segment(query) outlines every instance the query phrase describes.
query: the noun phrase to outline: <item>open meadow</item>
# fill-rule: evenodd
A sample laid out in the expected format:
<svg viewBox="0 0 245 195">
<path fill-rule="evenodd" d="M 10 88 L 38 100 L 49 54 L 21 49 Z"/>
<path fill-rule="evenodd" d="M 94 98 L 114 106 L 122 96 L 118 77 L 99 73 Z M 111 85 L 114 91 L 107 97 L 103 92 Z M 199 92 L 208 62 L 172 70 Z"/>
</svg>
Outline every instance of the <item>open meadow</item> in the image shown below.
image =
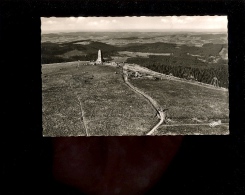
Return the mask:
<svg viewBox="0 0 245 195">
<path fill-rule="evenodd" d="M 206 88 L 202 86 L 195 85 L 188 83 L 165 79 L 163 80 L 135 79 L 130 82 L 139 89 L 143 91 L 157 101 L 162 107 L 167 109 L 167 116 L 169 120 L 168 124 L 163 124 L 158 130 L 156 135 L 167 134 L 227 134 L 229 131 L 229 116 L 228 91 L 221 91 L 214 89 L 210 88 Z M 217 120 L 221 120 L 224 125 L 213 128 L 209 127 L 209 123 Z M 191 124 L 197 124 L 192 126 Z"/>
<path fill-rule="evenodd" d="M 121 67 L 102 65 L 89 65 L 85 62 L 80 62 L 80 66 L 77 68 L 77 62 L 73 63 L 67 63 L 47 65 L 43 65 L 43 127 L 45 136 L 85 136 L 118 135 L 145 135 L 157 122 L 156 112 L 151 104 L 142 96 L 136 93 L 125 84 Z M 229 124 L 228 92 L 200 86 L 178 81 L 165 79 L 161 80 L 141 79 L 130 79 L 131 83 L 140 90 L 147 94 L 159 103 L 163 108 L 167 108 L 167 115 L 168 123 L 162 124 L 153 135 L 174 134 L 228 134 Z M 215 128 L 208 126 L 209 122 L 221 120 L 223 124 Z"/>
<path fill-rule="evenodd" d="M 91 136 L 108 135 L 144 135 L 157 121 L 154 110 L 147 100 L 136 94 L 124 83 L 121 70 L 115 67 L 107 66 L 101 66 L 81 65 L 78 69 L 75 63 L 68 64 L 64 63 L 59 65 L 43 65 L 43 127 L 45 136 L 68 136 L 87 135 Z"/>
</svg>

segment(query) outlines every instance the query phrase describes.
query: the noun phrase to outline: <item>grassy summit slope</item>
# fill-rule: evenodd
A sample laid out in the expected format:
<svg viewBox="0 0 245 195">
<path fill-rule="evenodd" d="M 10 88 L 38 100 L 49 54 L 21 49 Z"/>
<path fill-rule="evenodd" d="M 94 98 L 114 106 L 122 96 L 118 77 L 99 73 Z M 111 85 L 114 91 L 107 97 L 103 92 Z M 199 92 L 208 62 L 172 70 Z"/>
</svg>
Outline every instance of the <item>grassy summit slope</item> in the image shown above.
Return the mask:
<svg viewBox="0 0 245 195">
<path fill-rule="evenodd" d="M 43 117 L 43 136 L 79 136 L 86 135 L 85 129 L 83 123 L 82 125 L 79 104 L 77 100 L 73 90 L 70 85 L 70 81 L 72 80 L 72 75 L 69 71 L 71 65 L 62 64 L 62 65 L 43 66 L 42 69 L 42 105 Z"/>
<path fill-rule="evenodd" d="M 101 66 L 81 65 L 80 68 L 76 68 L 76 64 L 67 65 L 64 63 L 60 65 L 45 65 L 43 69 L 43 107 L 44 129 L 44 134 L 50 135 L 53 130 L 59 135 L 71 134 L 76 131 L 75 135 L 85 135 L 85 127 L 87 127 L 87 132 L 91 135 L 145 135 L 157 122 L 157 118 L 154 118 L 155 112 L 151 105 L 143 98 L 130 89 L 124 82 L 119 69 L 107 66 Z M 79 127 L 79 119 L 83 119 Z M 58 115 L 67 116 L 63 118 Z M 114 73 L 118 71 L 118 75 Z M 73 124 L 77 124 L 76 128 Z M 64 124 L 64 128 L 60 126 Z"/>
<path fill-rule="evenodd" d="M 229 123 L 229 117 L 228 92 L 216 90 L 194 85 L 188 83 L 184 83 L 172 80 L 158 80 L 158 81 L 143 79 L 138 80 L 131 80 L 130 82 L 135 86 L 149 95 L 157 101 L 164 108 L 170 109 L 167 111 L 168 117 L 172 120 L 171 125 L 186 124 L 207 124 L 213 121 L 216 121 L 220 119 L 223 123 Z M 212 129 L 206 126 L 192 126 L 194 127 L 189 126 L 179 127 L 181 126 L 173 127 L 164 127 L 160 128 L 158 132 L 163 134 L 174 133 L 181 134 L 194 132 L 204 134 L 212 134 L 212 131 L 215 129 L 216 133 L 223 134 L 228 132 L 228 126 L 216 127 Z M 217 128 L 220 129 L 216 132 Z"/>
<path fill-rule="evenodd" d="M 44 65 L 42 69 L 43 89 L 43 123 L 44 135 L 49 136 L 66 136 L 71 135 L 75 136 L 84 135 L 120 135 L 145 135 L 158 122 L 153 108 L 146 99 L 132 91 L 123 81 L 121 70 L 114 67 L 106 66 L 101 66 L 81 65 L 77 68 L 77 62 L 72 63 L 64 63 L 60 64 Z M 192 123 L 201 124 L 201 126 L 163 126 L 155 133 L 159 135 L 164 134 L 181 134 L 190 133 L 213 134 L 211 133 L 226 134 L 228 131 L 228 125 L 222 125 L 211 129 L 208 125 L 202 125 L 221 119 L 222 123 L 227 123 L 229 119 L 228 98 L 228 92 L 225 92 L 185 83 L 172 80 L 159 80 L 157 81 L 145 79 L 139 80 L 129 80 L 132 84 L 149 95 L 159 103 L 164 108 L 168 108 L 168 117 L 172 120 L 169 125 L 194 124 Z"/>
</svg>

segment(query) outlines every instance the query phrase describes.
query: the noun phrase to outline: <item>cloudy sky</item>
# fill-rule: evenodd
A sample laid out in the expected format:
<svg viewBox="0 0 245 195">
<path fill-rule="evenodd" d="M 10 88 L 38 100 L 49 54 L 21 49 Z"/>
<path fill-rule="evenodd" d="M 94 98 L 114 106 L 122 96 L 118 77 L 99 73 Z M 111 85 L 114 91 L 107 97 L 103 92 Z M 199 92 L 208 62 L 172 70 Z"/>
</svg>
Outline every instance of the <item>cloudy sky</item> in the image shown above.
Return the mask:
<svg viewBox="0 0 245 195">
<path fill-rule="evenodd" d="M 151 17 L 142 17 L 80 17 L 58 18 L 54 17 L 46 18 L 41 18 L 42 26 L 42 33 L 55 32 L 83 31 L 170 31 L 177 30 L 175 31 L 184 30 L 207 31 L 227 31 L 227 16 L 183 16 Z"/>
</svg>

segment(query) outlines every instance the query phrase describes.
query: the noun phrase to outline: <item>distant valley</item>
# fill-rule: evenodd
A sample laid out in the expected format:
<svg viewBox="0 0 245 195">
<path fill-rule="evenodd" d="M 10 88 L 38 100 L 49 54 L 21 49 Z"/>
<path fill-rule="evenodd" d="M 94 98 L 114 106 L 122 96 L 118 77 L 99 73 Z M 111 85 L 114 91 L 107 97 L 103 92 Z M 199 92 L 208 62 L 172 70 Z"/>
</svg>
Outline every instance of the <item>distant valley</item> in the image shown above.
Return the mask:
<svg viewBox="0 0 245 195">
<path fill-rule="evenodd" d="M 213 77 L 217 77 L 220 82 L 220 86 L 228 88 L 228 53 L 227 34 L 215 33 L 181 33 L 141 32 L 76 32 L 72 33 L 42 34 L 42 64 L 58 63 L 75 61 L 79 60 L 84 61 L 91 61 L 96 60 L 98 49 L 102 50 L 105 60 L 109 61 L 134 63 L 162 73 L 169 74 L 182 78 L 187 78 L 191 76 L 201 82 L 208 83 L 212 82 Z"/>
</svg>

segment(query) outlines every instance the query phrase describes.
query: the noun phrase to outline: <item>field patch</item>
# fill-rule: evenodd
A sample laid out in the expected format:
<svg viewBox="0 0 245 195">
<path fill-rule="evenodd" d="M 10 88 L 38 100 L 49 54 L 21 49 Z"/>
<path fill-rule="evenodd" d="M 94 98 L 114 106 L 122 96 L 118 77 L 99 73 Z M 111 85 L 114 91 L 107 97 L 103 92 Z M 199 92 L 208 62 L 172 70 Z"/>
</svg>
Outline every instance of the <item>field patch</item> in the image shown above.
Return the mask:
<svg viewBox="0 0 245 195">
<path fill-rule="evenodd" d="M 219 54 L 220 55 L 222 59 L 228 60 L 228 49 L 226 48 L 222 48 L 222 49 Z"/>
<path fill-rule="evenodd" d="M 61 55 L 56 55 L 59 57 L 61 57 L 69 59 L 70 57 L 77 56 L 82 56 L 86 55 L 83 51 L 73 50 L 68 52 L 67 52 Z"/>
<path fill-rule="evenodd" d="M 172 54 L 170 53 L 158 53 L 142 52 L 138 52 L 122 51 L 117 52 L 121 55 L 131 57 L 143 57 L 148 58 L 150 54 L 151 55 L 164 56 L 169 56 Z"/>
</svg>

